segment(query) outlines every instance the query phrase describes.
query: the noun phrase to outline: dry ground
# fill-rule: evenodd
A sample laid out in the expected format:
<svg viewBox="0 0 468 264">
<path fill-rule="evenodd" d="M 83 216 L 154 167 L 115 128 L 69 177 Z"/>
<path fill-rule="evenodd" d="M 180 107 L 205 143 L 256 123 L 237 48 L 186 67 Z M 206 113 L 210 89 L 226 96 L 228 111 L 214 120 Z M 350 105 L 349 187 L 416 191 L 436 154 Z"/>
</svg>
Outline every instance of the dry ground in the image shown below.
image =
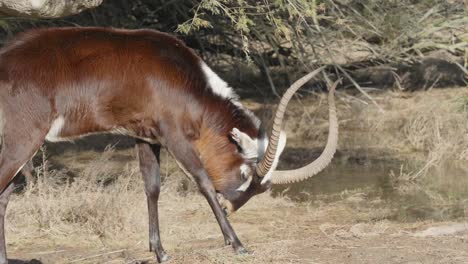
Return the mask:
<svg viewBox="0 0 468 264">
<path fill-rule="evenodd" d="M 224 246 L 222 235 L 206 202 L 163 153 L 162 171 L 164 179 L 160 203 L 161 228 L 163 244 L 172 258 L 171 263 L 468 263 L 468 225 L 464 224 L 467 216 L 435 222 L 424 220 L 408 223 L 392 220 L 394 207 L 386 206 L 386 201 L 368 195 L 365 190 L 356 190 L 340 193 L 338 201 L 331 202 L 326 196 L 302 203 L 292 202 L 286 197 L 273 197 L 267 193 L 254 198 L 230 219 L 241 240 L 251 253 L 245 256 L 235 256 L 230 247 Z M 37 259 L 45 263 L 153 263 L 153 256 L 148 251 L 146 201 L 133 150 L 123 149 L 97 154 L 93 151 L 79 152 L 69 151 L 49 158 L 50 167 L 44 166 L 38 168 L 38 183 L 13 196 L 8 209 L 6 226 L 9 257 L 22 260 Z M 386 113 L 381 114 L 373 107 L 362 102 L 362 98 L 339 92 L 339 103 L 341 126 L 340 152 L 350 155 L 410 155 L 426 162 L 428 169 L 447 159 L 453 159 L 466 166 L 468 140 L 466 87 L 441 91 L 420 92 L 412 94 L 388 92 L 374 96 Z M 291 109 L 287 129 L 293 140 L 287 145 L 294 148 L 306 144 L 319 149 L 326 135 L 326 111 L 322 95 L 295 102 Z M 425 173 L 401 171 L 399 176 L 414 186 Z M 430 226 L 442 228 L 425 232 Z M 297 164 L 281 164 L 289 168 Z M 257 103 L 247 102 L 254 109 Z M 436 196 L 444 202 L 443 196 Z"/>
<path fill-rule="evenodd" d="M 235 256 L 230 247 L 223 246 L 223 238 L 215 221 L 204 200 L 198 195 L 190 195 L 183 197 L 163 196 L 161 203 L 161 227 L 164 246 L 173 258 L 171 263 L 468 263 L 468 231 L 467 226 L 458 233 L 445 236 L 425 237 L 414 236 L 417 232 L 433 226 L 454 225 L 450 223 L 437 223 L 423 222 L 404 224 L 388 221 L 374 221 L 372 209 L 361 208 L 351 199 L 339 203 L 321 205 L 293 204 L 282 198 L 274 199 L 265 195 L 256 199 L 231 218 L 237 233 L 251 253 L 246 256 Z M 131 224 L 135 225 L 136 233 L 112 234 L 116 241 L 87 233 L 83 234 L 72 232 L 56 236 L 55 231 L 44 232 L 40 235 L 16 238 L 17 243 L 9 243 L 10 257 L 25 259 L 35 258 L 47 263 L 136 263 L 145 262 L 152 263 L 152 254 L 146 251 L 147 245 L 144 211 L 142 207 L 138 215 L 133 215 Z M 15 237 L 10 230 L 10 237 Z"/>
</svg>

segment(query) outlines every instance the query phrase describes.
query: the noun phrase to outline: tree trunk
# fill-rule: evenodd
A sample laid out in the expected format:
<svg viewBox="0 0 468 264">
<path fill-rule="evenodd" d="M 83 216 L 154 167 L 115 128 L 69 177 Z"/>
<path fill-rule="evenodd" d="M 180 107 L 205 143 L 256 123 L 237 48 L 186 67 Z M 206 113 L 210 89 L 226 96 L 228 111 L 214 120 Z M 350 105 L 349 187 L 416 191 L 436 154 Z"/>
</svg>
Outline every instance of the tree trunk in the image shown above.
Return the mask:
<svg viewBox="0 0 468 264">
<path fill-rule="evenodd" d="M 76 14 L 86 9 L 95 7 L 101 4 L 103 0 L 0 0 L 0 14 L 36 18 L 56 18 Z"/>
</svg>

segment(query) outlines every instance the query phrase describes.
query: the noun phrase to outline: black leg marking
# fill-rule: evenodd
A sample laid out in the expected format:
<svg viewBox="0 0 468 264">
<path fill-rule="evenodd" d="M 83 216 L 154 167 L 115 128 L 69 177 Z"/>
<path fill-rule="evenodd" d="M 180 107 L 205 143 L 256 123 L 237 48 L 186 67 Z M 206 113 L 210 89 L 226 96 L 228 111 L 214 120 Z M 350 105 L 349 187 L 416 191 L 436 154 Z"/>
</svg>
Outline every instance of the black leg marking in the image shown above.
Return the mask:
<svg viewBox="0 0 468 264">
<path fill-rule="evenodd" d="M 160 145 L 151 145 L 148 143 L 141 141 L 137 141 L 137 147 L 141 172 L 143 177 L 147 199 L 149 222 L 149 244 L 150 250 L 156 253 L 158 262 L 164 262 L 170 259 L 164 250 L 161 243 L 159 228 L 158 205 L 158 200 L 160 192 L 160 162 L 159 158 L 160 154 Z"/>
<path fill-rule="evenodd" d="M 217 220 L 225 239 L 225 244 L 231 244 L 236 253 L 241 254 L 247 253 L 247 252 L 238 238 L 228 220 L 217 199 L 217 195 L 214 187 L 196 152 L 191 143 L 183 139 L 178 139 L 176 143 L 169 147 L 170 150 L 175 157 L 195 179 L 201 192 L 207 200 Z"/>
</svg>

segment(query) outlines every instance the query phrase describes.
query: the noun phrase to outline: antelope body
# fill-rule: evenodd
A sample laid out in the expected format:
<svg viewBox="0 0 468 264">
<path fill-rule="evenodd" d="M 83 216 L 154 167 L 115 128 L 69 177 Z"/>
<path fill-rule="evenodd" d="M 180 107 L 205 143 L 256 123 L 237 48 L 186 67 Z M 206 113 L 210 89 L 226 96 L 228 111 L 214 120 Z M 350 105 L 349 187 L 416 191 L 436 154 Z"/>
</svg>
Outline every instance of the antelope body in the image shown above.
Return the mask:
<svg viewBox="0 0 468 264">
<path fill-rule="evenodd" d="M 0 156 L 0 263 L 7 263 L 4 232 L 4 216 L 9 197 L 13 189 L 12 179 L 33 156 L 45 140 L 52 141 L 70 140 L 94 133 L 119 133 L 136 138 L 141 170 L 144 180 L 148 206 L 150 247 L 160 262 L 170 259 L 160 244 L 157 203 L 160 189 L 159 156 L 160 146 L 164 147 L 171 153 L 185 173 L 193 178 L 215 214 L 227 244 L 231 244 L 236 253 L 246 252 L 227 219 L 225 214 L 235 211 L 254 195 L 265 191 L 273 184 L 302 180 L 315 174 L 329 163 L 335 151 L 338 130 L 333 97 L 334 85 L 330 90 L 329 100 L 330 112 L 330 130 L 328 142 L 324 152 L 317 160 L 303 168 L 288 172 L 275 171 L 279 156 L 285 144 L 285 138 L 281 131 L 281 122 L 287 103 L 296 90 L 321 70 L 317 70 L 302 78 L 290 88 L 281 101 L 269 139 L 260 127 L 260 121 L 247 109 L 243 108 L 234 92 L 190 49 L 177 39 L 167 34 L 150 30 L 125 30 L 102 28 L 52 28 L 33 30 L 20 34 L 0 51 L 0 137 L 2 146 Z"/>
</svg>

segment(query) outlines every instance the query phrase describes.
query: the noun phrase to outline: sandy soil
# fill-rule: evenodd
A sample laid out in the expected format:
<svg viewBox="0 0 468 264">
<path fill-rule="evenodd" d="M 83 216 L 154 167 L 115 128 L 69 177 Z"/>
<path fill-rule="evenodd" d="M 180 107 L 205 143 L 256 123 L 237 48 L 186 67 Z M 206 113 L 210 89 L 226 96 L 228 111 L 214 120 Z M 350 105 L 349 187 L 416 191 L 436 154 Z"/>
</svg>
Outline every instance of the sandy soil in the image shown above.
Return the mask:
<svg viewBox="0 0 468 264">
<path fill-rule="evenodd" d="M 235 256 L 230 247 L 223 245 L 223 239 L 214 218 L 201 198 L 194 196 L 186 197 L 183 202 L 197 209 L 183 210 L 171 207 L 171 202 L 163 199 L 161 211 L 161 225 L 163 242 L 167 251 L 172 257 L 171 263 L 468 263 L 468 224 L 462 229 L 451 228 L 457 225 L 451 222 L 441 223 L 422 222 L 407 224 L 385 221 L 360 221 L 368 216 L 369 210 L 352 208 L 354 202 L 347 201 L 324 205 L 318 207 L 304 204 L 296 205 L 286 201 L 282 198 L 274 199 L 265 195 L 247 207 L 231 217 L 231 221 L 240 238 L 251 253 L 245 256 Z M 21 259 L 37 259 L 45 263 L 155 263 L 152 254 L 146 250 L 147 242 L 145 238 L 124 240 L 113 243 L 119 245 L 86 247 L 81 247 L 79 241 L 87 238 L 81 237 L 75 241 L 54 241 L 31 238 L 27 245 L 9 244 L 10 257 Z M 418 233 L 434 226 L 448 226 L 448 232 L 424 234 L 427 236 L 417 236 Z"/>
</svg>

